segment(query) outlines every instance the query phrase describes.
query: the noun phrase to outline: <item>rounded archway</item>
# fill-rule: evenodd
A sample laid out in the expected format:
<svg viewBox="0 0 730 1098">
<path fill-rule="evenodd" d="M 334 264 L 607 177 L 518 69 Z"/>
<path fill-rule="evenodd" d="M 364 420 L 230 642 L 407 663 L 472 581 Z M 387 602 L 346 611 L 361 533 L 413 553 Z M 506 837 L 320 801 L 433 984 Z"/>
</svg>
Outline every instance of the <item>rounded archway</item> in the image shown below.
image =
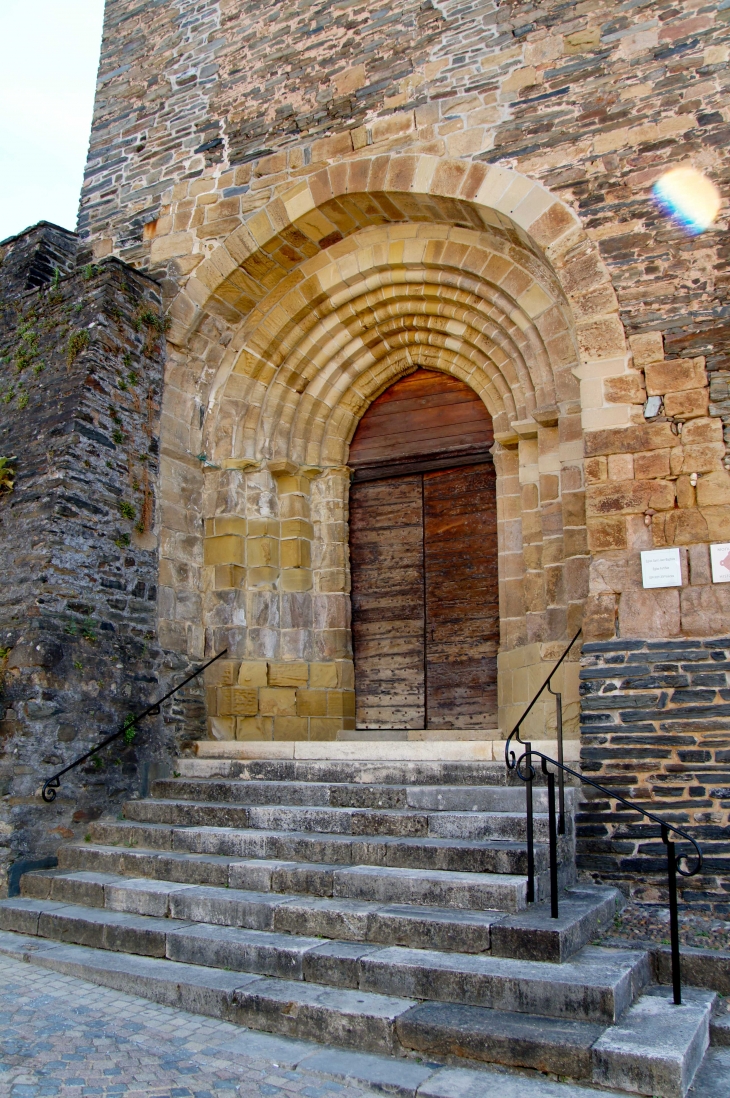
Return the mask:
<svg viewBox="0 0 730 1098">
<path fill-rule="evenodd" d="M 227 647 L 252 663 L 301 663 L 302 689 L 312 689 L 312 666 L 328 665 L 322 674 L 340 699 L 316 698 L 317 720 L 296 701 L 286 712 L 238 714 L 252 735 L 329 736 L 354 723 L 354 708 L 347 531 L 350 442 L 366 410 L 393 382 L 419 368 L 439 371 L 467 384 L 483 403 L 493 421 L 499 535 L 500 723 L 505 728 L 526 697 L 531 681 L 579 621 L 587 588 L 587 557 L 583 506 L 581 373 L 595 357 L 606 376 L 626 371 L 623 335 L 606 275 L 571 212 L 530 180 L 478 164 L 448 180 L 442 162 L 394 157 L 383 171 L 370 159 L 318 173 L 275 200 L 200 265 L 171 310 L 178 322 L 171 335 L 180 346 L 170 365 L 171 444 L 204 454 L 202 516 L 206 521 L 201 615 L 211 648 Z"/>
</svg>

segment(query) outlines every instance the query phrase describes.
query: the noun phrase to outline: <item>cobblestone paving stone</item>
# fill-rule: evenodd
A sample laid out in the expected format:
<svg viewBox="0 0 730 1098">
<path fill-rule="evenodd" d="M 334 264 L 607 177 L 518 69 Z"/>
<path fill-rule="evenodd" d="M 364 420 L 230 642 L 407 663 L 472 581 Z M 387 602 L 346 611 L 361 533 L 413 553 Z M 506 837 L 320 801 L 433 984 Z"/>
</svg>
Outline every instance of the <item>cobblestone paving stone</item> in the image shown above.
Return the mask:
<svg viewBox="0 0 730 1098">
<path fill-rule="evenodd" d="M 49 1098 L 56 1095 L 83 1098 L 278 1098 L 374 1098 L 373 1091 L 347 1086 L 303 1070 L 289 1070 L 275 1062 L 241 1055 L 222 1046 L 241 1035 L 241 1029 L 228 1023 L 193 1015 L 3 957 L 0 961 L 0 1098 Z"/>
</svg>

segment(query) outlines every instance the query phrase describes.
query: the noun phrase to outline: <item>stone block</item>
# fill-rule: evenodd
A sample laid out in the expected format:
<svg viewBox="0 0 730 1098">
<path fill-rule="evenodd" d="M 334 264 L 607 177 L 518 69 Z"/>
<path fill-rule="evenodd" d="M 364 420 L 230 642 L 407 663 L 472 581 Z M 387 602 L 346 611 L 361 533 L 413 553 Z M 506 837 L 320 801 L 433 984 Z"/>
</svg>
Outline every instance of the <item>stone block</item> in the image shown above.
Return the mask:
<svg viewBox="0 0 730 1098">
<path fill-rule="evenodd" d="M 209 728 L 211 739 L 221 741 L 235 739 L 235 718 L 228 716 L 222 716 L 218 717 L 209 717 Z"/>
<path fill-rule="evenodd" d="M 591 518 L 588 523 L 588 544 L 591 550 L 625 549 L 627 544 L 626 519 L 622 516 L 607 518 Z"/>
<path fill-rule="evenodd" d="M 620 625 L 620 634 L 622 638 L 637 637 L 666 639 L 680 634 L 680 601 L 678 588 L 648 589 L 637 588 L 626 590 L 620 595 L 618 620 Z"/>
<path fill-rule="evenodd" d="M 297 692 L 297 712 L 299 716 L 327 716 L 327 691 L 323 689 L 299 689 Z"/>
<path fill-rule="evenodd" d="M 670 451 L 666 449 L 641 452 L 634 454 L 634 477 L 638 480 L 648 480 L 670 476 Z"/>
<path fill-rule="evenodd" d="M 730 504 L 730 474 L 722 468 L 699 477 L 696 487 L 697 505 L 702 508 L 709 506 L 722 506 Z M 727 534 L 730 538 L 730 529 Z"/>
<path fill-rule="evenodd" d="M 611 454 L 636 452 L 673 447 L 677 445 L 677 438 L 672 431 L 669 422 L 603 429 L 587 432 L 585 438 L 585 452 L 588 457 Z"/>
<path fill-rule="evenodd" d="M 204 538 L 204 564 L 209 565 L 217 565 L 228 564 L 243 565 L 245 561 L 245 538 L 235 535 L 223 535 Z"/>
<path fill-rule="evenodd" d="M 238 673 L 239 665 L 238 661 L 222 659 L 217 661 L 205 670 L 204 675 L 206 686 L 218 686 L 233 685 L 236 681 Z"/>
<path fill-rule="evenodd" d="M 710 636 L 727 635 L 730 618 L 730 584 L 711 584 L 700 586 L 689 586 L 681 590 L 680 597 L 682 631 L 691 636 Z"/>
<path fill-rule="evenodd" d="M 246 575 L 245 569 L 238 565 L 227 564 L 223 565 L 216 565 L 214 569 L 214 590 L 223 590 L 236 589 L 242 586 Z"/>
<path fill-rule="evenodd" d="M 309 738 L 314 741 L 333 741 L 337 739 L 338 733 L 343 726 L 343 723 L 341 719 L 329 717 L 313 717 L 309 719 Z"/>
<path fill-rule="evenodd" d="M 302 592 L 312 589 L 312 572 L 306 568 L 288 568 L 282 570 L 280 580 L 281 590 L 287 592 Z"/>
<path fill-rule="evenodd" d="M 682 431 L 681 439 L 683 446 L 702 444 L 723 443 L 723 427 L 722 422 L 719 418 L 711 417 L 701 417 L 685 424 Z"/>
<path fill-rule="evenodd" d="M 335 688 L 338 684 L 338 671 L 336 663 L 330 663 L 314 662 L 310 664 L 309 673 L 309 683 L 312 688 Z"/>
<path fill-rule="evenodd" d="M 614 593 L 604 593 L 597 595 L 590 596 L 585 603 L 583 625 L 584 638 L 588 641 L 610 639 L 615 636 L 617 599 Z"/>
<path fill-rule="evenodd" d="M 580 54 L 598 49 L 600 46 L 600 26 L 594 26 L 582 29 L 565 36 L 564 41 L 564 53 L 568 55 Z"/>
<path fill-rule="evenodd" d="M 704 358 L 665 361 L 645 365 L 646 392 L 650 395 L 658 395 L 702 388 L 707 385 L 707 378 Z"/>
<path fill-rule="evenodd" d="M 306 717 L 292 716 L 275 716 L 273 723 L 273 739 L 289 741 L 306 740 L 309 738 L 308 731 L 308 720 Z"/>
<path fill-rule="evenodd" d="M 707 545 L 690 545 L 688 549 L 690 582 L 694 586 L 700 586 L 710 584 L 712 580 L 709 553 L 709 549 Z"/>
<path fill-rule="evenodd" d="M 216 535 L 220 535 L 233 534 L 241 536 L 245 536 L 247 532 L 247 520 L 239 516 L 220 516 L 210 520 L 206 520 L 206 537 L 208 534 L 208 523 L 212 522 L 213 528 L 211 532 Z"/>
<path fill-rule="evenodd" d="M 259 707 L 262 715 L 281 716 L 296 716 L 296 690 L 292 688 L 268 687 L 259 689 Z"/>
<path fill-rule="evenodd" d="M 634 479 L 634 460 L 632 454 L 618 454 L 616 455 L 609 455 L 607 461 L 609 481 L 630 481 Z"/>
<path fill-rule="evenodd" d="M 585 471 L 586 483 L 599 483 L 606 480 L 608 475 L 607 466 L 607 457 L 595 457 L 586 459 L 585 464 Z"/>
<path fill-rule="evenodd" d="M 236 734 L 235 738 L 238 740 L 271 740 L 273 737 L 273 718 L 259 715 L 248 717 L 238 717 L 236 720 Z"/>
<path fill-rule="evenodd" d="M 635 372 L 615 377 L 605 378 L 603 382 L 604 395 L 606 402 L 613 403 L 643 404 L 647 398 L 642 376 Z"/>
<path fill-rule="evenodd" d="M 236 686 L 224 689 L 230 689 L 230 714 L 234 716 L 244 717 L 255 716 L 258 711 L 258 698 L 256 689 Z"/>
<path fill-rule="evenodd" d="M 355 717 L 355 695 L 354 691 L 342 690 L 333 690 L 327 692 L 327 715 L 331 717 Z"/>
<path fill-rule="evenodd" d="M 710 442 L 706 443 L 690 444 L 675 447 L 670 453 L 670 467 L 672 475 L 678 475 L 682 473 L 708 473 L 722 468 L 722 461 L 725 455 L 725 447 L 723 442 Z"/>
<path fill-rule="evenodd" d="M 290 538 L 280 542 L 280 562 L 282 568 L 309 568 L 311 565 L 311 546 L 309 541 L 303 538 Z"/>
<path fill-rule="evenodd" d="M 673 481 L 626 481 L 622 483 L 609 482 L 605 484 L 588 486 L 586 490 L 586 508 L 588 516 L 606 515 L 619 513 L 624 514 L 645 512 L 648 508 L 658 512 L 673 509 L 675 498 L 675 487 Z"/>
<path fill-rule="evenodd" d="M 280 687 L 299 687 L 306 686 L 308 681 L 308 666 L 306 662 L 291 661 L 269 662 L 268 679 L 268 685 Z"/>
<path fill-rule="evenodd" d="M 665 394 L 663 403 L 665 415 L 682 419 L 687 419 L 707 416 L 709 403 L 709 388 L 698 388 L 684 391 Z"/>
<path fill-rule="evenodd" d="M 279 543 L 277 539 L 269 537 L 259 537 L 253 538 L 249 537 L 246 544 L 247 564 L 251 567 L 276 567 L 279 563 Z"/>
<path fill-rule="evenodd" d="M 268 664 L 264 661 L 255 661 L 247 660 L 241 662 L 237 677 L 238 686 L 252 687 L 268 686 Z"/>
<path fill-rule="evenodd" d="M 632 352 L 635 366 L 642 367 L 650 363 L 661 362 L 664 358 L 664 348 L 663 333 L 654 331 L 629 336 L 629 342 Z"/>
</svg>

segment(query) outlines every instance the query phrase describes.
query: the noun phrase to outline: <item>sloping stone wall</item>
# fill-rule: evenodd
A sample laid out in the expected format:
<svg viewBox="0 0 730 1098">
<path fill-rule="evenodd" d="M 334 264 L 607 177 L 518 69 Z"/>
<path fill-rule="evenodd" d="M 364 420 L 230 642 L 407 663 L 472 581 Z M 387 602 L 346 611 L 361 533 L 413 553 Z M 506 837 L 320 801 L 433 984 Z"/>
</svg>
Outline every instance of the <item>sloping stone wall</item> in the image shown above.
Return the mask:
<svg viewBox="0 0 730 1098">
<path fill-rule="evenodd" d="M 76 267 L 77 239 L 53 226 L 42 225 L 2 245 L 0 333 L 0 456 L 14 457 L 14 490 L 0 494 L 0 536 L 3 572 L 0 597 L 0 888 L 5 888 L 6 871 L 20 857 L 54 854 L 60 838 L 81 837 L 88 822 L 143 785 L 151 769 L 166 765 L 181 709 L 148 724 L 130 744 L 122 743 L 64 778 L 55 804 L 45 805 L 38 796 L 42 781 L 95 744 L 155 696 L 172 671 L 188 664 L 178 659 L 162 661 L 157 639 L 157 495 L 160 404 L 164 343 L 157 285 L 114 259 Z"/>
</svg>

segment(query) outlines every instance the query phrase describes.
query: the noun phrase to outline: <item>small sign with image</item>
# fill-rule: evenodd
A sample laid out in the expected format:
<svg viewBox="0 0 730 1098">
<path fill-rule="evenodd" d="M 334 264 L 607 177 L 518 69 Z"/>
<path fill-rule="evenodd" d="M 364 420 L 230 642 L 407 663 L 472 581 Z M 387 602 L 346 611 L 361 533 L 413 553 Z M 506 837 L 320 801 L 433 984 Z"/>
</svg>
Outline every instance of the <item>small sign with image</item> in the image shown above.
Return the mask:
<svg viewBox="0 0 730 1098">
<path fill-rule="evenodd" d="M 713 582 L 717 583 L 726 582 L 730 582 L 730 542 L 710 545 L 710 551 Z"/>
<path fill-rule="evenodd" d="M 681 564 L 679 547 L 641 552 L 642 574 L 643 588 L 661 588 L 677 586 L 682 586 Z"/>
</svg>

